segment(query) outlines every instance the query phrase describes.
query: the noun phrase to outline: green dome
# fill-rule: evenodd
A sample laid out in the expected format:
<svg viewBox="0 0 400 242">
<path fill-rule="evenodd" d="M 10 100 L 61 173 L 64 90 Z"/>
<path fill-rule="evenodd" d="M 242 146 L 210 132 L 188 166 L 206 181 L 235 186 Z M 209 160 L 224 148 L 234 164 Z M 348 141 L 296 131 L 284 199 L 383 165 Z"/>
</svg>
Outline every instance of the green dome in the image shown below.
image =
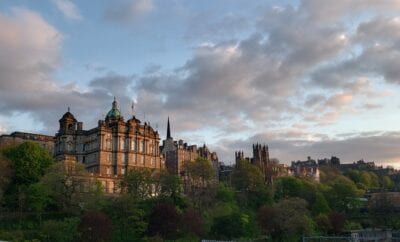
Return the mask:
<svg viewBox="0 0 400 242">
<path fill-rule="evenodd" d="M 112 109 L 107 113 L 106 118 L 117 118 L 121 116 L 121 113 L 118 108 L 117 103 L 114 97 L 114 100 L 112 104 Z"/>
<path fill-rule="evenodd" d="M 111 118 L 116 118 L 121 116 L 121 114 L 119 110 L 117 109 L 111 109 L 107 114 L 108 115 L 105 117 Z"/>
</svg>

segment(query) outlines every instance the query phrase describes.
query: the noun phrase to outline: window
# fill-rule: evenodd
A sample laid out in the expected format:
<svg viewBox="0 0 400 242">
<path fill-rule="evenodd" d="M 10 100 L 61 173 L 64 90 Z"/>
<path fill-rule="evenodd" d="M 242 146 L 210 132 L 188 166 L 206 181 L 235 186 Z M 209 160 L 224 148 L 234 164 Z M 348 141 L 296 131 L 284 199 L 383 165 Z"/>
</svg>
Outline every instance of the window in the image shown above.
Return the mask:
<svg viewBox="0 0 400 242">
<path fill-rule="evenodd" d="M 153 166 L 154 166 L 154 158 L 152 156 L 150 160 L 150 165 Z"/>
<path fill-rule="evenodd" d="M 144 165 L 145 163 L 145 157 L 143 156 L 141 156 L 141 165 Z"/>
<path fill-rule="evenodd" d="M 108 161 L 111 162 L 112 160 L 112 154 L 110 152 L 108 155 Z"/>
<path fill-rule="evenodd" d="M 111 141 L 112 140 L 108 139 L 106 141 L 106 149 L 110 150 L 111 148 Z"/>
<path fill-rule="evenodd" d="M 121 156 L 122 163 L 125 164 L 126 160 L 126 158 L 125 153 L 122 153 Z"/>
<path fill-rule="evenodd" d="M 106 170 L 106 174 L 109 175 L 111 174 L 110 168 L 107 168 Z"/>
<path fill-rule="evenodd" d="M 139 152 L 143 152 L 143 147 L 144 141 L 142 142 L 143 141 L 139 141 Z"/>
<path fill-rule="evenodd" d="M 120 141 L 120 149 L 123 150 L 125 149 L 125 143 L 123 138 L 121 138 Z"/>
<path fill-rule="evenodd" d="M 132 139 L 131 142 L 131 150 L 134 151 L 136 150 L 136 143 L 135 139 Z"/>
<path fill-rule="evenodd" d="M 125 168 L 121 168 L 121 174 L 124 175 L 125 173 Z"/>
</svg>

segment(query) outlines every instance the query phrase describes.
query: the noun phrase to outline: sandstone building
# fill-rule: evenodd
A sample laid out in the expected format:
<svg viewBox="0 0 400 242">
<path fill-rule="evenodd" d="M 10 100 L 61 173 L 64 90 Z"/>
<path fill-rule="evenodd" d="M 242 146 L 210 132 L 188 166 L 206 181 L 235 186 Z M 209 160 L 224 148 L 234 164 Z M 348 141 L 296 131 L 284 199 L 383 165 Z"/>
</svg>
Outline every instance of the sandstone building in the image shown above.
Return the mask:
<svg viewBox="0 0 400 242">
<path fill-rule="evenodd" d="M 83 130 L 83 123 L 78 121 L 70 111 L 66 112 L 59 121 L 59 128 L 58 132 L 55 136 L 54 153 L 57 160 L 67 163 L 79 163 L 84 165 L 86 169 L 100 180 L 106 189 L 107 192 L 112 193 L 116 191 L 116 179 L 127 173 L 127 171 L 133 168 L 149 168 L 160 170 L 164 165 L 159 149 L 159 134 L 150 125 L 145 122 L 144 124 L 134 116 L 125 122 L 120 112 L 117 102 L 114 97 L 111 110 L 107 114 L 105 120 L 99 120 L 97 127 L 87 130 Z"/>
<path fill-rule="evenodd" d="M 171 135 L 171 130 L 169 118 L 168 117 L 167 126 L 167 134 L 166 138 L 163 142 L 161 149 L 162 153 L 165 158 L 165 163 L 166 167 L 170 173 L 179 175 L 184 177 L 186 172 L 184 167 L 185 161 L 195 161 L 197 157 L 201 157 L 211 161 L 215 172 L 215 179 L 218 179 L 218 158 L 216 152 L 211 152 L 205 144 L 199 147 L 196 145 L 189 145 L 181 140 L 177 141 L 174 141 Z"/>
<path fill-rule="evenodd" d="M 278 177 L 288 175 L 288 168 L 283 164 L 279 164 L 278 160 L 271 160 L 269 156 L 269 148 L 267 145 L 263 145 L 256 143 L 258 144 L 253 144 L 253 158 L 245 157 L 243 151 L 239 151 L 235 152 L 235 159 L 236 165 L 240 161 L 246 161 L 252 164 L 257 166 L 262 172 L 264 176 L 266 183 L 271 184 Z"/>
<path fill-rule="evenodd" d="M 292 161 L 290 169 L 292 175 L 296 176 L 297 177 L 306 177 L 312 179 L 316 181 L 319 181 L 320 177 L 319 167 L 316 161 L 309 156 L 306 161 Z"/>
</svg>

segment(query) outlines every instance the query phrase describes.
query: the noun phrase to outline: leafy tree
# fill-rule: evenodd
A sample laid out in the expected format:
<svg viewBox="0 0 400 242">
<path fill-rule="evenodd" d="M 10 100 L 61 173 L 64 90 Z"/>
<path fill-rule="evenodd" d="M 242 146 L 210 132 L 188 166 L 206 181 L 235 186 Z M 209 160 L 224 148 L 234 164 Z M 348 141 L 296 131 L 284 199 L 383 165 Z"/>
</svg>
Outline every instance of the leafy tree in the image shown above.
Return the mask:
<svg viewBox="0 0 400 242">
<path fill-rule="evenodd" d="M 204 235 L 205 231 L 204 221 L 203 220 L 199 212 L 192 208 L 188 208 L 190 209 L 185 210 L 180 219 L 180 224 L 179 228 L 185 236 L 186 237 L 194 239 Z"/>
<path fill-rule="evenodd" d="M 276 189 L 276 194 L 275 192 L 276 199 L 281 200 L 279 199 L 285 198 L 296 197 L 300 197 L 303 186 L 302 181 L 298 178 L 290 176 L 286 176 L 288 177 L 282 177 L 278 179 L 277 180 L 275 185 Z"/>
<path fill-rule="evenodd" d="M 54 160 L 50 153 L 38 144 L 31 142 L 25 142 L 20 145 L 3 150 L 4 156 L 12 162 L 12 167 L 14 171 L 13 183 L 17 185 L 28 185 L 39 181 L 40 177 L 43 176 L 46 170 L 54 161 Z"/>
<path fill-rule="evenodd" d="M 234 188 L 238 191 L 245 192 L 256 192 L 260 189 L 259 188 L 264 186 L 264 180 L 263 175 L 259 168 L 257 166 L 253 165 L 246 161 L 239 161 L 232 175 L 232 184 Z"/>
<path fill-rule="evenodd" d="M 252 224 L 250 222 L 249 215 L 244 213 L 236 212 L 232 212 L 234 213 L 224 216 L 215 218 L 213 224 L 211 228 L 210 234 L 213 238 L 221 240 L 226 240 L 237 239 L 250 236 L 254 228 L 251 228 Z"/>
<path fill-rule="evenodd" d="M 131 169 L 128 173 L 123 179 L 121 183 L 122 190 L 127 192 L 129 194 L 140 200 L 151 197 L 155 192 L 155 188 L 157 183 L 157 179 L 154 175 L 154 171 L 150 169 Z"/>
<path fill-rule="evenodd" d="M 219 183 L 217 190 L 217 194 L 216 197 L 217 201 L 224 202 L 234 202 L 235 194 L 235 193 L 232 189 L 232 188 L 222 183 Z"/>
<path fill-rule="evenodd" d="M 329 212 L 330 210 L 330 208 L 327 201 L 322 193 L 318 192 L 316 195 L 315 201 L 312 207 L 312 210 L 313 214 L 317 215 L 321 214 L 325 214 Z"/>
<path fill-rule="evenodd" d="M 104 202 L 103 190 L 100 183 L 96 180 L 92 180 L 83 166 L 77 164 L 73 167 L 68 167 L 61 163 L 58 163 L 53 165 L 45 176 L 41 179 L 40 183 L 47 191 L 55 207 L 62 211 L 67 212 L 78 213 L 83 210 L 100 209 Z"/>
<path fill-rule="evenodd" d="M 337 176 L 330 184 L 330 188 L 325 195 L 328 199 L 330 208 L 334 209 L 338 211 L 355 212 L 361 206 L 360 202 L 358 198 L 362 195 L 362 192 L 358 190 L 354 182 L 346 177 L 342 176 Z"/>
<path fill-rule="evenodd" d="M 394 183 L 390 177 L 388 176 L 383 176 L 382 179 L 382 187 L 386 189 L 390 189 L 394 187 Z"/>
<path fill-rule="evenodd" d="M 107 215 L 102 212 L 98 211 L 88 211 L 83 214 L 79 226 L 79 230 L 81 234 L 81 241 L 90 242 L 88 241 L 100 242 L 104 241 L 105 242 L 111 240 L 112 229 L 111 222 L 107 216 Z"/>
<path fill-rule="evenodd" d="M 43 223 L 42 227 L 40 232 L 42 241 L 46 241 L 50 242 L 54 241 L 63 242 L 75 241 L 79 236 L 78 231 L 78 226 L 80 222 L 80 219 L 75 217 L 70 217 L 72 218 L 65 218 L 62 220 L 48 220 Z"/>
<path fill-rule="evenodd" d="M 144 237 L 148 223 L 147 220 L 147 215 L 145 209 L 142 208 L 140 201 L 131 196 L 127 195 L 123 195 L 110 200 L 105 207 L 105 211 L 108 216 L 111 220 L 113 225 L 113 233 L 112 237 L 114 241 L 122 242 L 123 241 L 135 241 L 140 239 Z"/>
<path fill-rule="evenodd" d="M 167 203 L 156 204 L 151 213 L 149 218 L 148 233 L 151 236 L 160 236 L 164 239 L 176 239 L 178 235 L 178 227 L 180 216 L 177 211 L 175 207 L 171 204 Z"/>
<path fill-rule="evenodd" d="M 261 228 L 264 232 L 272 236 L 273 240 L 292 241 L 297 241 L 300 236 L 303 235 L 312 233 L 313 229 L 313 222 L 308 214 L 307 205 L 306 201 L 302 199 L 298 198 L 291 198 L 287 199 L 284 199 L 275 204 L 271 206 L 265 206 L 261 208 L 258 213 L 258 221 Z"/>
<path fill-rule="evenodd" d="M 185 164 L 186 175 L 187 175 L 192 183 L 195 183 L 190 185 L 196 185 L 196 186 L 200 185 L 204 187 L 204 186 L 208 185 L 214 176 L 214 171 L 212 165 L 210 161 L 202 157 L 198 157 L 193 161 L 186 161 Z"/>
<path fill-rule="evenodd" d="M 30 142 L 26 142 L 19 145 L 6 148 L 2 151 L 2 153 L 6 159 L 10 161 L 9 165 L 13 171 L 4 195 L 5 202 L 8 208 L 14 209 L 18 208 L 20 212 L 27 209 L 26 199 L 28 186 L 32 184 L 38 182 L 39 180 L 44 174 L 46 170 L 54 161 L 49 152 L 36 143 Z"/>
<path fill-rule="evenodd" d="M 264 177 L 261 171 L 257 166 L 253 165 L 246 161 L 239 161 L 232 175 L 232 183 L 233 187 L 237 192 L 238 203 L 243 206 L 256 209 L 262 205 L 270 201 L 272 196 L 270 191 L 266 187 L 264 180 Z"/>
<path fill-rule="evenodd" d="M 170 174 L 167 172 L 162 172 L 160 175 L 159 181 L 160 187 L 160 194 L 159 194 L 164 200 L 168 200 L 172 202 L 177 206 L 181 208 L 185 207 L 187 202 L 186 201 L 183 194 L 182 180 L 179 176 Z"/>
<path fill-rule="evenodd" d="M 330 224 L 331 230 L 330 232 L 334 234 L 340 234 L 343 230 L 346 220 L 344 213 L 340 212 L 332 211 L 328 216 Z"/>
</svg>

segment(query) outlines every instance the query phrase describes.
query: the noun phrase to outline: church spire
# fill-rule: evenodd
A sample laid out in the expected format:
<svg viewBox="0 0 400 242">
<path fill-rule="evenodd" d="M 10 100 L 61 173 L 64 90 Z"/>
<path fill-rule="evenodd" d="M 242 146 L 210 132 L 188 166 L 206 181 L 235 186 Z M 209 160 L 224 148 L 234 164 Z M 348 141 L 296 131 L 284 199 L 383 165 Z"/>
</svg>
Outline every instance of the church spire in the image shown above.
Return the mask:
<svg viewBox="0 0 400 242">
<path fill-rule="evenodd" d="M 169 117 L 168 115 L 167 128 L 167 139 L 171 139 L 172 137 L 171 138 L 170 124 Z"/>
</svg>

